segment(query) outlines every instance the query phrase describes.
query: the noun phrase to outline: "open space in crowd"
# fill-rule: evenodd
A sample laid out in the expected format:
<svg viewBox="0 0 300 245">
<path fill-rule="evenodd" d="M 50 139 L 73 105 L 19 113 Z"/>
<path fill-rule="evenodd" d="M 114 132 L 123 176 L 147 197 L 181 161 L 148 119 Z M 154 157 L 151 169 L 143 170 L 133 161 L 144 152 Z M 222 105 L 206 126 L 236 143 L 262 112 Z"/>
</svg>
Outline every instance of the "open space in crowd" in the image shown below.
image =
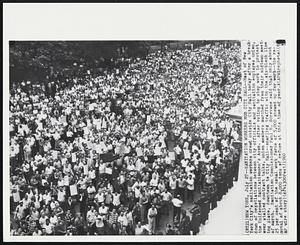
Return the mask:
<svg viewBox="0 0 300 245">
<path fill-rule="evenodd" d="M 209 218 L 209 211 L 214 209 L 238 179 L 238 174 L 241 148 L 237 145 L 241 137 L 241 125 L 228 116 L 227 111 L 241 103 L 240 45 L 233 43 L 212 43 L 194 48 L 161 50 L 148 54 L 146 58 L 132 58 L 126 67 L 112 69 L 96 76 L 87 75 L 68 79 L 68 84 L 54 80 L 42 85 L 31 85 L 31 89 L 27 89 L 26 83 L 12 86 L 10 97 L 10 195 L 11 234 L 16 236 L 35 235 L 196 235 Z"/>
</svg>

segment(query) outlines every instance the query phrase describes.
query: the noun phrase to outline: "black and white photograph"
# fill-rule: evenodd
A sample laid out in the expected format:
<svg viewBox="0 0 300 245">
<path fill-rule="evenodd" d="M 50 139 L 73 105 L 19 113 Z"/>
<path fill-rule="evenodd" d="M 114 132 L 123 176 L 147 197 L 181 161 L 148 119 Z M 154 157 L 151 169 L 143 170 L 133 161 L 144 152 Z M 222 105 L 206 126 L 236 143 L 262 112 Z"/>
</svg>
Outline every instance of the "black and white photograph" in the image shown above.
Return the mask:
<svg viewBox="0 0 300 245">
<path fill-rule="evenodd" d="M 172 3 L 5 3 L 3 13 L 3 165 L 3 241 L 8 242 L 198 242 L 297 241 L 296 162 L 296 39 L 296 4 Z"/>
<path fill-rule="evenodd" d="M 22 41 L 10 42 L 10 177 L 11 196 L 10 200 L 11 234 L 15 236 L 90 235 L 196 235 L 220 228 L 216 223 L 220 219 L 230 218 L 224 211 L 231 202 L 225 198 L 229 194 L 232 201 L 238 196 L 242 204 L 242 197 L 238 191 L 239 169 L 242 149 L 241 140 L 241 47 L 239 41 L 203 41 Z M 223 209 L 223 213 L 214 214 L 217 209 Z M 210 222 L 210 216 L 214 216 L 214 220 Z"/>
</svg>

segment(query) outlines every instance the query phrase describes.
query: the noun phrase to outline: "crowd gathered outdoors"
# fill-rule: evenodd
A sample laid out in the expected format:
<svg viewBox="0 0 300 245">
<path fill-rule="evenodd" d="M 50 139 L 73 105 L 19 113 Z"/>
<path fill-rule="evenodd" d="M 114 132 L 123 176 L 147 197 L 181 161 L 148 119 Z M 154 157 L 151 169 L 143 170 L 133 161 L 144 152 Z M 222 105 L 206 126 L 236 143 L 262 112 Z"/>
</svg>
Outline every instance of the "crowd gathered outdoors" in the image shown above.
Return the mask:
<svg viewBox="0 0 300 245">
<path fill-rule="evenodd" d="M 241 102 L 240 65 L 240 46 L 235 44 L 213 43 L 192 49 L 158 51 L 150 54 L 144 59 L 133 59 L 129 66 L 121 70 L 117 69 L 95 77 L 75 78 L 70 81 L 70 85 L 63 88 L 57 83 L 51 82 L 42 90 L 25 90 L 17 86 L 10 94 L 10 195 L 11 234 L 16 236 L 29 235 L 150 235 L 154 234 L 181 235 L 198 234 L 200 227 L 207 222 L 210 210 L 216 208 L 217 204 L 237 180 L 240 155 L 240 149 L 234 145 L 240 138 L 240 124 L 231 119 L 225 112 Z M 190 203 L 194 208 L 183 208 Z"/>
</svg>

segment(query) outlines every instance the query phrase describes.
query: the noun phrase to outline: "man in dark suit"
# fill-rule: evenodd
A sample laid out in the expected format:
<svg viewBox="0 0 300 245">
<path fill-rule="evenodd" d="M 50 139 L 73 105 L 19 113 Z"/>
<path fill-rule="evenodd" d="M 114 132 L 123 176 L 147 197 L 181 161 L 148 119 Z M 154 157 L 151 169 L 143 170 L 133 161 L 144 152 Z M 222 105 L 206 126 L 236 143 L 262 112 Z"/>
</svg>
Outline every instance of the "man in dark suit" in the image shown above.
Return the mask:
<svg viewBox="0 0 300 245">
<path fill-rule="evenodd" d="M 70 210 L 73 215 L 75 215 L 75 207 L 77 202 L 71 197 L 68 197 L 68 199 L 66 205 L 66 210 Z"/>
<path fill-rule="evenodd" d="M 182 217 L 180 222 L 179 227 L 180 234 L 185 235 L 189 235 L 190 233 L 190 217 L 187 215 L 185 210 L 182 210 L 181 215 L 182 213 Z"/>
</svg>

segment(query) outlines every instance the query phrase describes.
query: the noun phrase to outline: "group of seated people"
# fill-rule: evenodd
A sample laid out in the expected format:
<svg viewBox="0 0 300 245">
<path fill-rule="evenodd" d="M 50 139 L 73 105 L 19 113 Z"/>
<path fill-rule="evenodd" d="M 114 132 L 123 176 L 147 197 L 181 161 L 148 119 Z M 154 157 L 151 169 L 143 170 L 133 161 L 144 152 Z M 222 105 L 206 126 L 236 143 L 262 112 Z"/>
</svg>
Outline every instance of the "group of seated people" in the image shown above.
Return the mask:
<svg viewBox="0 0 300 245">
<path fill-rule="evenodd" d="M 72 85 L 54 92 L 24 91 L 20 88 L 10 94 L 10 147 L 11 231 L 12 235 L 132 235 L 172 234 L 197 234 L 201 225 L 205 225 L 209 212 L 233 185 L 233 180 L 237 180 L 240 154 L 240 150 L 235 144 L 240 138 L 240 125 L 228 117 L 226 112 L 241 102 L 240 75 L 240 47 L 235 44 L 225 46 L 213 43 L 194 49 L 159 51 L 148 55 L 146 59 L 136 59 L 124 70 L 116 70 L 94 78 L 72 79 Z M 189 212 L 188 207 L 194 204 L 198 207 Z"/>
</svg>

